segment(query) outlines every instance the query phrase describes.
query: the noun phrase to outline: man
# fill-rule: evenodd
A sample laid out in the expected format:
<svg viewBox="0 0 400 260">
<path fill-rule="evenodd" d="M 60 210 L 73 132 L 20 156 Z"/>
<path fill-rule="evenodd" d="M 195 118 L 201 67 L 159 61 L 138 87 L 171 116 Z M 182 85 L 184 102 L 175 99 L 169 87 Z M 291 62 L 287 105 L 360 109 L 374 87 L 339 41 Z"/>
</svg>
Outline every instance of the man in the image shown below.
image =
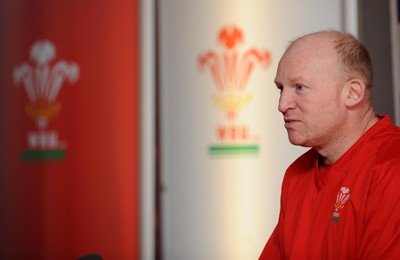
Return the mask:
<svg viewBox="0 0 400 260">
<path fill-rule="evenodd" d="M 282 184 L 281 209 L 278 224 L 261 254 L 260 259 L 392 259 L 400 259 L 400 129 L 391 123 L 389 117 L 376 115 L 371 105 L 372 93 L 372 66 L 368 51 L 351 35 L 335 31 L 322 31 L 303 36 L 292 42 L 279 62 L 275 82 L 280 91 L 279 110 L 283 116 L 290 143 L 312 148 L 294 162 L 287 170 Z"/>
</svg>

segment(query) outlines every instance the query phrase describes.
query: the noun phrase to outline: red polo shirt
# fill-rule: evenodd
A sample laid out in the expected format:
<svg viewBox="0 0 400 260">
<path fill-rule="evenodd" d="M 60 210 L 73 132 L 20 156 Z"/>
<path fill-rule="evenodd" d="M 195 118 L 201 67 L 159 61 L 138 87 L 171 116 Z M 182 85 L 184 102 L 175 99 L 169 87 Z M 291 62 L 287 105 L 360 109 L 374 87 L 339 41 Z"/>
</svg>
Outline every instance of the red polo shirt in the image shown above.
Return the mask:
<svg viewBox="0 0 400 260">
<path fill-rule="evenodd" d="M 315 150 L 311 149 L 296 160 L 287 170 L 282 184 L 281 209 L 278 223 L 274 231 L 261 254 L 260 259 L 308 259 L 400 259 L 400 129 L 391 123 L 389 117 L 385 116 L 373 126 L 337 161 L 332 165 L 325 168 L 322 174 L 318 166 L 319 155 Z"/>
</svg>

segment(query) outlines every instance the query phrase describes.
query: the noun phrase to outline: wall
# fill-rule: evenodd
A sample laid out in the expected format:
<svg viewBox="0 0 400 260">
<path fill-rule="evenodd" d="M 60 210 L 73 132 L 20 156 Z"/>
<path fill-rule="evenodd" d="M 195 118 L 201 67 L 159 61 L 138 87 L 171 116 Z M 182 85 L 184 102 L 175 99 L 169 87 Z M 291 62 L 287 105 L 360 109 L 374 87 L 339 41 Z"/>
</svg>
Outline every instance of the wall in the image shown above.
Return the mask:
<svg viewBox="0 0 400 260">
<path fill-rule="evenodd" d="M 360 38 L 369 50 L 372 59 L 374 70 L 374 92 L 373 101 L 376 112 L 380 114 L 389 114 L 393 121 L 395 120 L 393 92 L 394 81 L 393 83 L 392 60 L 390 24 L 390 16 L 389 1 L 383 1 L 365 0 L 360 2 Z"/>
<path fill-rule="evenodd" d="M 305 149 L 291 146 L 288 142 L 281 115 L 277 110 L 279 94 L 273 82 L 278 61 L 289 41 L 301 34 L 323 29 L 345 29 L 344 14 L 345 7 L 343 1 L 317 0 L 291 1 L 287 0 L 199 1 L 169 0 L 159 2 L 159 50 L 160 144 L 163 254 L 165 259 L 256 259 L 276 224 L 279 211 L 280 186 L 285 169 Z M 248 67 L 237 67 L 240 59 L 233 61 L 235 56 L 240 57 L 250 50 L 260 54 L 260 59 L 253 57 L 250 78 L 242 89 L 236 83 Z M 229 95 L 243 101 L 228 109 L 220 104 L 226 102 Z M 229 44 L 220 40 L 230 34 L 235 40 Z"/>
</svg>

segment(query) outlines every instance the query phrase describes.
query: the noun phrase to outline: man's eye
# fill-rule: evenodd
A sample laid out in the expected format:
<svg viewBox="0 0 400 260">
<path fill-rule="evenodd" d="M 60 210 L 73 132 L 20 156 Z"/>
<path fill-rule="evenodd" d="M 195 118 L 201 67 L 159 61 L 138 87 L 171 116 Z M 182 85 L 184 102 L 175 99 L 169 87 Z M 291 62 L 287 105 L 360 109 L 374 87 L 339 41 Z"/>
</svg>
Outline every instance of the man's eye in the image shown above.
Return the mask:
<svg viewBox="0 0 400 260">
<path fill-rule="evenodd" d="M 301 85 L 297 85 L 296 88 L 298 90 L 303 90 L 304 88 L 305 87 Z"/>
</svg>

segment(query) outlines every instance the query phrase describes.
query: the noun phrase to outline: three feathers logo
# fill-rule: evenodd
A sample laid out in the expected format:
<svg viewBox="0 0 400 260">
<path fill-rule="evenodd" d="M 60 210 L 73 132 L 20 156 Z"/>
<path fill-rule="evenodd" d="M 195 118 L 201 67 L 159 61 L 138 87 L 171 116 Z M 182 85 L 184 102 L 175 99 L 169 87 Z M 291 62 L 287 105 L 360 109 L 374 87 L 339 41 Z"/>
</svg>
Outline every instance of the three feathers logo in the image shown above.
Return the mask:
<svg viewBox="0 0 400 260">
<path fill-rule="evenodd" d="M 252 48 L 240 51 L 240 47 L 244 42 L 244 33 L 238 26 L 225 26 L 219 32 L 217 36 L 218 42 L 222 48 L 222 51 L 209 50 L 199 56 L 198 61 L 199 66 L 202 71 L 207 69 L 210 73 L 214 82 L 217 92 L 212 98 L 213 103 L 225 114 L 229 124 L 217 127 L 216 133 L 217 139 L 221 143 L 209 146 L 209 150 L 211 154 L 241 153 L 257 153 L 259 148 L 251 138 L 250 129 L 249 125 L 239 124 L 238 115 L 241 110 L 252 102 L 253 98 L 253 94 L 248 91 L 248 86 L 249 80 L 255 68 L 258 66 L 266 70 L 271 64 L 271 55 L 270 51 L 263 49 Z"/>
<path fill-rule="evenodd" d="M 344 207 L 346 202 L 349 200 L 350 196 L 350 189 L 347 187 L 341 187 L 341 188 L 338 193 L 337 196 L 335 204 L 335 209 L 331 218 L 332 221 L 339 222 L 340 218 L 340 212 Z"/>
<path fill-rule="evenodd" d="M 23 160 L 64 159 L 65 155 L 65 142 L 58 140 L 58 132 L 54 130 L 50 130 L 49 125 L 50 120 L 56 117 L 61 112 L 62 104 L 56 100 L 65 80 L 70 84 L 75 84 L 79 77 L 79 67 L 77 63 L 61 60 L 53 64 L 51 63 L 56 56 L 56 49 L 53 43 L 47 40 L 39 40 L 33 44 L 30 51 L 30 55 L 33 65 L 26 62 L 15 67 L 13 74 L 14 83 L 16 87 L 23 86 L 28 98 L 28 102 L 25 106 L 25 112 L 28 118 L 34 120 L 37 129 L 27 133 L 27 137 L 28 149 L 22 152 L 21 156 Z"/>
</svg>

